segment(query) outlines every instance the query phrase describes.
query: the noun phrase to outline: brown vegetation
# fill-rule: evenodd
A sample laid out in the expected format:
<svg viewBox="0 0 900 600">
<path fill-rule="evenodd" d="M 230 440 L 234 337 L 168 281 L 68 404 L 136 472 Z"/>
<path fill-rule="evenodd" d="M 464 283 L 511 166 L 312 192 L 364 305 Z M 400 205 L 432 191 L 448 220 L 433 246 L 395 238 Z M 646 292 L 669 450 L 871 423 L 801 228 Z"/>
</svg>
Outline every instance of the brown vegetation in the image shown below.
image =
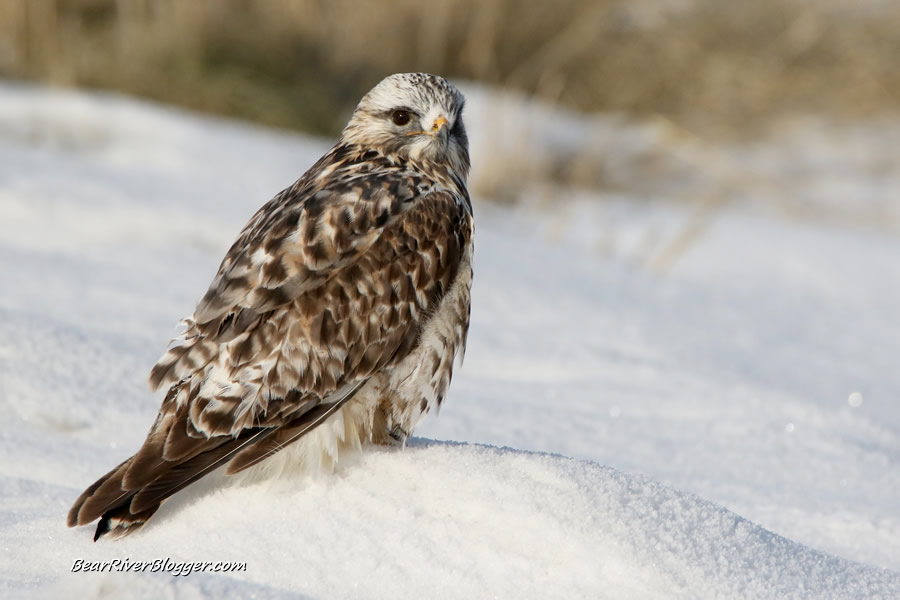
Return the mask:
<svg viewBox="0 0 900 600">
<path fill-rule="evenodd" d="M 841 3 L 797 0 L 758 0 L 746 3 L 711 0 L 433 0 L 356 1 L 345 0 L 0 0 L 0 76 L 119 90 L 193 108 L 321 133 L 335 133 L 362 92 L 387 73 L 404 70 L 423 70 L 514 87 L 587 111 L 618 111 L 638 115 L 654 114 L 703 132 L 742 132 L 765 124 L 771 117 L 799 111 L 854 117 L 896 110 L 900 104 L 900 75 L 895 62 L 900 53 L 900 3 L 867 3 L 841 8 Z"/>
</svg>

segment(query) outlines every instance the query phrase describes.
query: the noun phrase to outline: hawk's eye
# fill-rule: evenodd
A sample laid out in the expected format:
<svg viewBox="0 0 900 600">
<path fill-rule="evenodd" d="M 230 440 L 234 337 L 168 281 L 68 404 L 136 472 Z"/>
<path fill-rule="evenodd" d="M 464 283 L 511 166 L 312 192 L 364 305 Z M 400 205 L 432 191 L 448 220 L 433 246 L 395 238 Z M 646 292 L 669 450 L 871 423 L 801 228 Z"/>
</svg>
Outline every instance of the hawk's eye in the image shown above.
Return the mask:
<svg viewBox="0 0 900 600">
<path fill-rule="evenodd" d="M 411 117 L 409 111 L 403 110 L 396 110 L 391 113 L 391 118 L 394 124 L 401 126 L 405 125 L 409 123 Z"/>
</svg>

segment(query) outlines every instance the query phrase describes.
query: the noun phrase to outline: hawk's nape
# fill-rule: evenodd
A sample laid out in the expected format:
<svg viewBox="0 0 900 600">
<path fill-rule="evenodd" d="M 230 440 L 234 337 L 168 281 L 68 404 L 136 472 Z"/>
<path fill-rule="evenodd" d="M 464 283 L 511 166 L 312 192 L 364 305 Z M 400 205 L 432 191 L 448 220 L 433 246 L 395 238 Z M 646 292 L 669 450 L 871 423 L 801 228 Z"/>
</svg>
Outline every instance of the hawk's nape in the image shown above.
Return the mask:
<svg viewBox="0 0 900 600">
<path fill-rule="evenodd" d="M 400 74 L 385 79 L 361 101 L 338 143 L 295 183 L 267 203 L 255 214 L 227 253 L 214 280 L 180 335 L 150 373 L 151 387 L 167 391 L 154 424 L 139 452 L 93 484 L 77 499 L 68 516 L 68 526 L 85 525 L 99 518 L 95 540 L 107 533 L 114 537 L 138 530 L 169 497 L 224 464 L 229 474 L 252 468 L 268 468 L 276 458 L 291 462 L 317 453 L 335 462 L 341 452 L 368 444 L 402 444 L 423 415 L 441 404 L 449 385 L 455 356 L 463 351 L 469 320 L 473 223 L 470 201 L 465 186 L 469 163 L 466 136 L 462 121 L 463 97 L 447 81 L 429 74 Z"/>
</svg>

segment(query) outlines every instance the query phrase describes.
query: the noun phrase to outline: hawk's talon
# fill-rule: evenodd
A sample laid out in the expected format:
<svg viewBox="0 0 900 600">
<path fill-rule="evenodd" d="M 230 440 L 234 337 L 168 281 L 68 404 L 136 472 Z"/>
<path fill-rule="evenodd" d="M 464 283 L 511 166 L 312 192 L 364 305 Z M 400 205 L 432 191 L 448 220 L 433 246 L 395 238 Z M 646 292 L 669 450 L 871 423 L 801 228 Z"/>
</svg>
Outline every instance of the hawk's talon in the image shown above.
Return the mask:
<svg viewBox="0 0 900 600">
<path fill-rule="evenodd" d="M 390 430 L 389 435 L 394 441 L 396 443 L 393 445 L 398 445 L 405 446 L 407 440 L 409 436 L 408 432 L 398 425 L 394 425 L 392 429 Z"/>
</svg>

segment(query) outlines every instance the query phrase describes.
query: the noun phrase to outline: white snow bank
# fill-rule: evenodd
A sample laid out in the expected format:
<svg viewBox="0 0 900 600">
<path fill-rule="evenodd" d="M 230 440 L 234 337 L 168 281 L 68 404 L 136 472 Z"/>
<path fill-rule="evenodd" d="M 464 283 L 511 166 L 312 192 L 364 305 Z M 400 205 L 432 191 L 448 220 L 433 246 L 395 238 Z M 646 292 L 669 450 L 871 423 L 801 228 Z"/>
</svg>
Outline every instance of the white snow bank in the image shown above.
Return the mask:
<svg viewBox="0 0 900 600">
<path fill-rule="evenodd" d="M 566 226 L 557 228 L 559 205 L 534 216 L 478 205 L 473 321 L 467 356 L 440 415 L 428 417 L 418 435 L 470 444 L 416 441 L 405 450 L 368 452 L 333 476 L 234 488 L 203 482 L 175 498 L 141 534 L 118 542 L 91 544 L 89 529 L 65 530 L 65 511 L 85 486 L 138 447 L 160 403 L 145 390 L 147 372 L 207 285 L 228 245 L 255 209 L 306 169 L 328 144 L 109 97 L 0 85 L 0 453 L 0 597 L 170 597 L 499 597 L 891 597 L 900 595 L 900 525 L 895 494 L 900 487 L 900 373 L 893 358 L 899 355 L 900 240 L 893 236 L 724 213 L 664 277 L 635 267 L 630 252 L 678 229 L 682 211 L 607 202 L 568 203 Z M 69 573 L 76 558 L 247 562 L 247 572 L 190 575 Z M 472 96 L 470 130 L 488 128 Z M 868 182 L 876 196 L 891 176 Z"/>
<path fill-rule="evenodd" d="M 800 597 L 821 598 L 886 597 L 900 592 L 898 574 L 831 557 L 781 538 L 718 506 L 644 478 L 568 458 L 489 447 L 417 440 L 404 451 L 373 451 L 360 456 L 358 461 L 331 478 L 226 489 L 210 486 L 167 505 L 143 534 L 114 543 L 91 544 L 85 531 L 76 536 L 58 530 L 68 497 L 60 488 L 32 508 L 32 517 L 7 526 L 7 534 L 19 539 L 13 560 L 20 567 L 16 574 L 3 573 L 7 583 L 34 585 L 61 576 L 50 589 L 127 595 L 151 581 L 153 594 L 182 592 L 180 577 L 126 574 L 66 573 L 76 557 L 87 561 L 144 560 L 167 556 L 173 561 L 247 561 L 247 569 L 229 592 L 253 592 L 244 582 L 318 598 L 515 598 L 530 597 L 589 598 L 755 598 Z M 190 581 L 198 598 L 208 592 L 206 579 L 192 574 Z"/>
</svg>

